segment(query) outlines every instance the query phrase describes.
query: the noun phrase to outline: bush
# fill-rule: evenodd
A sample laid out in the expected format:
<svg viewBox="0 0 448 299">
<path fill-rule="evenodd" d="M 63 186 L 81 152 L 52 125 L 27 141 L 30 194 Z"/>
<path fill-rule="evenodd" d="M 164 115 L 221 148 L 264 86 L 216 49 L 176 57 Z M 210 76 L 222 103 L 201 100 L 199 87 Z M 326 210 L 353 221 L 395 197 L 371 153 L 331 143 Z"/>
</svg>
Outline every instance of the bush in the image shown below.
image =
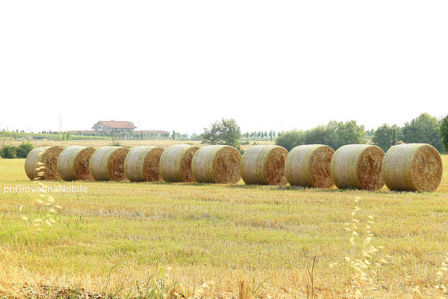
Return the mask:
<svg viewBox="0 0 448 299">
<path fill-rule="evenodd" d="M 9 159 L 22 158 L 26 158 L 29 152 L 33 149 L 33 145 L 30 143 L 22 143 L 19 147 L 13 146 L 4 146 L 0 151 L 0 156 L 3 158 Z"/>
<path fill-rule="evenodd" d="M 289 151 L 293 148 L 298 145 L 301 145 L 305 143 L 305 133 L 302 131 L 293 130 L 282 134 L 277 138 L 276 143 L 277 145 L 282 146 L 288 150 Z"/>
<path fill-rule="evenodd" d="M 17 158 L 17 147 L 11 146 L 5 146 L 0 150 L 0 154 L 2 158 L 11 159 L 13 159 Z"/>
<path fill-rule="evenodd" d="M 305 132 L 305 144 L 322 144 L 327 145 L 335 149 L 339 148 L 339 141 L 337 131 L 334 127 L 324 126 L 319 126 Z"/>
<path fill-rule="evenodd" d="M 29 152 L 33 149 L 33 145 L 30 143 L 22 143 L 17 149 L 17 157 L 20 158 L 26 158 Z"/>
</svg>

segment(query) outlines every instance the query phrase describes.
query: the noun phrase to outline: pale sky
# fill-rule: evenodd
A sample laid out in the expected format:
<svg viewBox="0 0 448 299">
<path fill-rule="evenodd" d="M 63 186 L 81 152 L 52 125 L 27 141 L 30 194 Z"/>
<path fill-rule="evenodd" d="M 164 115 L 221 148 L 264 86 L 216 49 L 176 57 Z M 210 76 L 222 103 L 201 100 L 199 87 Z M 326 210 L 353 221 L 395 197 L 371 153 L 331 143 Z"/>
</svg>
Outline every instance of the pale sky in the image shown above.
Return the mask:
<svg viewBox="0 0 448 299">
<path fill-rule="evenodd" d="M 353 119 L 371 129 L 385 123 L 401 125 L 425 111 L 439 117 L 448 114 L 448 1 L 259 1 L 109 1 L 0 1 L 0 129 L 39 130 L 59 130 L 61 117 L 63 130 L 88 129 L 98 120 L 132 120 L 139 129 L 174 130 L 185 133 L 200 132 L 213 121 L 223 118 L 235 118 L 243 131 L 307 129 L 332 120 L 344 121 Z"/>
</svg>

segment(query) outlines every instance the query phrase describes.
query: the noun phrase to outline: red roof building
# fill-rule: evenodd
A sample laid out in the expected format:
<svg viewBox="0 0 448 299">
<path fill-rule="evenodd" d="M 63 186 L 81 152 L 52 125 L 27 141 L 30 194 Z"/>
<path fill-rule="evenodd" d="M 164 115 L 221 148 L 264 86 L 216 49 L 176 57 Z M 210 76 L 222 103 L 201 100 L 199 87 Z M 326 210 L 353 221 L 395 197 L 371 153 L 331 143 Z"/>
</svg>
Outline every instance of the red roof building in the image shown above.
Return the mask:
<svg viewBox="0 0 448 299">
<path fill-rule="evenodd" d="M 124 137 L 128 136 L 128 137 L 145 139 L 148 138 L 169 138 L 170 132 L 162 130 L 133 130 L 137 128 L 132 122 L 128 121 L 99 121 L 91 128 L 95 131 L 87 131 L 84 133 L 89 133 L 88 136 L 92 132 L 96 135 L 111 136 Z M 80 131 L 72 131 L 75 132 L 82 132 Z"/>
</svg>

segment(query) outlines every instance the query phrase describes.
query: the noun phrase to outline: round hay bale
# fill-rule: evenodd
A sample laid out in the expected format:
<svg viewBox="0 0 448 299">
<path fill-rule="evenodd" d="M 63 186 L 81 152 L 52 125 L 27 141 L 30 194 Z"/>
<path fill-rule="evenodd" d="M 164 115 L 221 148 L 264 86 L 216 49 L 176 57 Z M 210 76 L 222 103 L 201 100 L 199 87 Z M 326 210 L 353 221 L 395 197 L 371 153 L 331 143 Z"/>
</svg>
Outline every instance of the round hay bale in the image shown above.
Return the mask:
<svg viewBox="0 0 448 299">
<path fill-rule="evenodd" d="M 58 172 L 62 179 L 67 181 L 74 180 L 91 180 L 92 178 L 89 168 L 89 161 L 91 157 L 95 150 L 91 147 L 83 146 L 70 146 L 63 150 L 60 154 L 57 162 L 57 166 Z"/>
<path fill-rule="evenodd" d="M 36 148 L 29 152 L 25 161 L 25 171 L 27 175 L 30 180 L 34 180 L 40 178 L 46 180 L 60 180 L 61 178 L 57 170 L 57 163 L 59 154 L 63 151 L 63 148 L 59 146 L 48 146 Z"/>
<path fill-rule="evenodd" d="M 331 168 L 331 177 L 335 185 L 340 189 L 347 188 L 351 188 L 369 190 L 377 190 L 383 187 L 384 183 L 381 176 L 382 162 L 384 155 L 384 151 L 377 146 L 364 144 L 352 144 L 340 147 L 333 155 L 330 168 Z"/>
<path fill-rule="evenodd" d="M 98 181 L 109 180 L 117 181 L 124 180 L 124 162 L 129 149 L 123 147 L 117 146 L 105 146 L 96 150 L 91 157 L 89 165 L 89 169 L 92 176 L 94 180 Z"/>
<path fill-rule="evenodd" d="M 383 167 L 383 178 L 387 187 L 391 190 L 404 191 L 431 192 L 436 190 L 440 183 L 442 178 L 443 169 L 441 157 L 438 151 L 432 146 L 428 144 L 419 144 L 404 144 L 392 146 L 387 152 L 383 160 L 382 169 Z"/>
<path fill-rule="evenodd" d="M 331 179 L 330 168 L 331 161 L 334 151 L 331 147 L 324 145 L 317 144 L 315 145 L 302 145 L 294 147 L 288 154 L 285 167 L 285 175 L 287 180 L 291 186 L 298 186 L 322 188 L 330 188 L 334 185 Z"/>
<path fill-rule="evenodd" d="M 173 145 L 164 150 L 161 156 L 160 161 L 160 174 L 164 181 L 169 182 L 190 182 L 194 181 L 191 166 L 192 160 L 194 153 L 200 148 L 192 145 L 184 144 L 176 144 L 178 145 Z"/>
<path fill-rule="evenodd" d="M 127 155 L 124 164 L 124 168 L 125 174 L 128 179 L 133 182 L 154 181 L 158 181 L 161 179 L 160 176 L 159 165 L 160 159 L 163 149 L 159 147 L 153 146 L 138 146 L 131 149 Z"/>
<path fill-rule="evenodd" d="M 287 183 L 284 172 L 285 168 L 285 163 L 288 152 L 286 149 L 280 146 L 270 145 L 256 145 L 249 148 L 242 157 L 240 168 L 242 179 L 247 184 L 258 184 L 279 185 L 283 185 Z"/>
<path fill-rule="evenodd" d="M 210 145 L 201 148 L 194 154 L 192 162 L 192 169 L 193 175 L 196 181 L 202 183 L 236 183 L 241 179 L 239 166 L 241 161 L 241 155 L 238 150 L 233 147 L 226 145 Z"/>
</svg>

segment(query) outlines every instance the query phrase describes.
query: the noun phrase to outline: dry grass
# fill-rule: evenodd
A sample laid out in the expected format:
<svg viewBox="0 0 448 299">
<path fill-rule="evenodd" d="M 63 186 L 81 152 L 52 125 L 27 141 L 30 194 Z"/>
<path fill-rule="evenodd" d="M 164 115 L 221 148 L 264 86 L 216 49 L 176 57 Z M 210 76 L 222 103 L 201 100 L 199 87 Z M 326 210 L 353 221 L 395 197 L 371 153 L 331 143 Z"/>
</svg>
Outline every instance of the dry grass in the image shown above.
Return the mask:
<svg viewBox="0 0 448 299">
<path fill-rule="evenodd" d="M 445 266 L 448 243 L 448 156 L 444 155 L 444 177 L 438 191 L 431 193 L 399 193 L 382 190 L 377 192 L 303 189 L 290 187 L 237 185 L 98 182 L 44 182 L 48 185 L 88 186 L 88 193 L 70 193 L 52 194 L 62 208 L 55 217 L 56 224 L 38 229 L 21 219 L 22 214 L 31 219 L 41 218 L 49 212 L 47 207 L 36 202 L 37 194 L 2 193 L 0 209 L 1 229 L 0 236 L 0 295 L 9 296 L 53 297 L 83 294 L 124 297 L 128 295 L 161 298 L 157 294 L 183 293 L 189 295 L 224 298 L 243 296 L 260 298 L 275 297 L 343 297 L 354 285 L 356 273 L 346 257 L 356 259 L 363 254 L 362 248 L 352 245 L 345 223 L 353 224 L 353 218 L 359 222 L 360 245 L 367 235 L 371 237 L 368 245 L 383 249 L 368 262 L 390 255 L 388 260 L 375 275 L 369 274 L 373 286 L 368 295 L 374 297 L 388 296 L 393 297 L 443 295 L 443 290 L 434 287 L 446 285 Z M 23 170 L 24 160 L 4 160 L 0 161 L 0 187 L 19 184 L 30 186 L 37 183 L 28 181 Z M 369 223 L 369 216 L 374 216 L 375 221 L 366 232 L 364 224 Z M 354 204 L 355 197 L 360 197 L 360 201 Z"/>
</svg>

